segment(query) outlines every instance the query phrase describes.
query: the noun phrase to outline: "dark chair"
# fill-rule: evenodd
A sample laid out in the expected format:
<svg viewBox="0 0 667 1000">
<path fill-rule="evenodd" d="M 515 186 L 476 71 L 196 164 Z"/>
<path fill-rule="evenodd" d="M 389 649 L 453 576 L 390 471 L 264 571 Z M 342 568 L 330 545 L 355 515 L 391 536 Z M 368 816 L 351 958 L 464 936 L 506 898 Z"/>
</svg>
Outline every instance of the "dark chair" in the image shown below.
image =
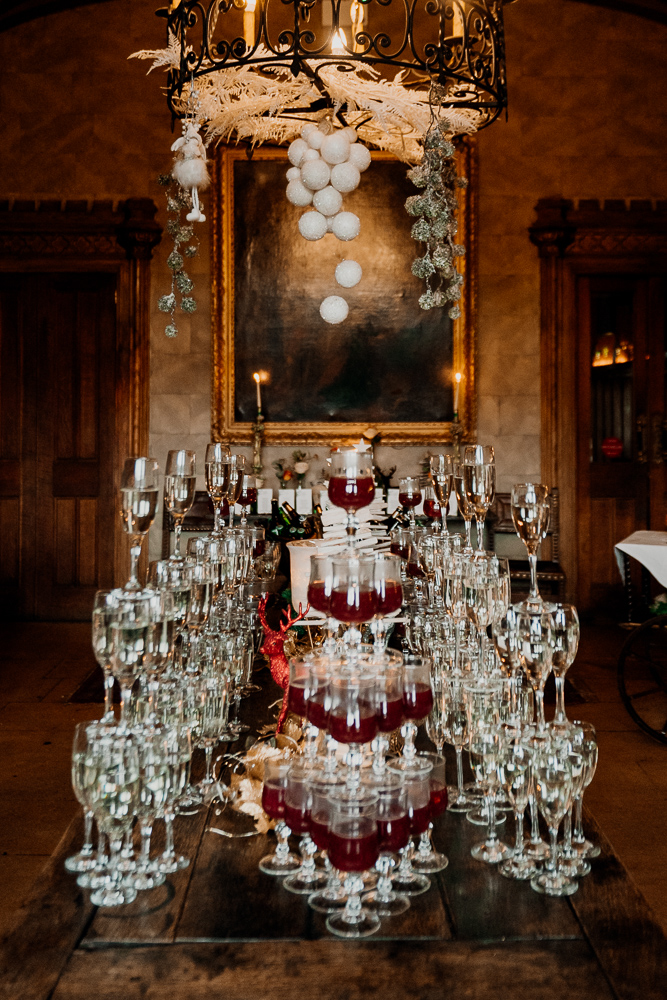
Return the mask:
<svg viewBox="0 0 667 1000">
<path fill-rule="evenodd" d="M 566 575 L 559 563 L 559 498 L 557 488 L 553 488 L 549 493 L 550 511 L 550 521 L 547 535 L 541 546 L 537 566 L 537 578 L 540 591 L 549 596 L 562 600 L 565 592 Z M 491 551 L 496 551 L 496 535 L 516 535 L 511 513 L 511 494 L 497 494 L 486 520 L 488 534 L 487 545 Z M 509 557 L 510 573 L 514 601 L 517 595 L 516 591 L 527 592 L 529 588 L 530 572 L 526 555 L 525 559 Z"/>
</svg>

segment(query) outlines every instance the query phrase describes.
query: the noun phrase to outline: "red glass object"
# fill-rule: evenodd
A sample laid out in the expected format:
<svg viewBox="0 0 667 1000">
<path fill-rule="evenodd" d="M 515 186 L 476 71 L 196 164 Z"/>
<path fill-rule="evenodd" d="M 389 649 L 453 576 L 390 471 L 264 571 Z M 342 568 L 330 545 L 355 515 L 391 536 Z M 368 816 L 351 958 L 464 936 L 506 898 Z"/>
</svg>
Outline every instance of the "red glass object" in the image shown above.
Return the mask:
<svg viewBox="0 0 667 1000">
<path fill-rule="evenodd" d="M 345 715 L 340 715 L 329 714 L 329 732 L 332 738 L 338 742 L 349 744 L 354 743 L 368 743 L 374 739 L 378 731 L 378 722 L 374 711 L 371 706 L 360 704 L 356 713 Z"/>
<path fill-rule="evenodd" d="M 372 477 L 347 478 L 343 477 L 333 477 L 329 480 L 328 495 L 331 503 L 348 511 L 354 511 L 369 505 L 374 499 L 375 484 Z"/>
<path fill-rule="evenodd" d="M 401 699 L 386 700 L 380 693 L 376 714 L 378 722 L 378 727 L 380 731 L 385 733 L 393 731 L 401 726 L 403 722 L 403 703 Z"/>
<path fill-rule="evenodd" d="M 331 864 L 336 868 L 345 872 L 362 872 L 371 869 L 377 860 L 379 852 L 377 829 L 363 837 L 343 837 L 333 831 L 329 835 L 329 844 L 328 853 Z"/>
<path fill-rule="evenodd" d="M 379 851 L 397 852 L 408 844 L 410 833 L 410 827 L 409 818 L 407 813 L 391 819 L 377 820 L 378 831 Z"/>
<path fill-rule="evenodd" d="M 431 520 L 441 520 L 441 506 L 437 500 L 430 498 L 426 498 L 424 502 L 424 508 L 423 506 L 424 515 Z"/>
<path fill-rule="evenodd" d="M 331 596 L 326 594 L 326 584 L 323 582 L 319 583 L 309 584 L 307 591 L 307 600 L 311 607 L 323 614 L 328 616 L 330 612 Z"/>
<path fill-rule="evenodd" d="M 393 554 L 398 556 L 402 559 L 407 560 L 409 555 L 409 550 L 407 546 L 402 546 L 397 542 L 392 542 L 390 545 L 390 552 Z"/>
<path fill-rule="evenodd" d="M 409 806 L 409 826 L 411 835 L 418 835 L 425 832 L 428 828 L 431 818 L 431 806 L 429 801 L 426 805 L 415 808 Z"/>
<path fill-rule="evenodd" d="M 401 491 L 398 496 L 398 500 L 401 505 L 406 508 L 414 508 L 418 506 L 422 499 L 422 494 L 420 490 L 409 493 Z"/>
<path fill-rule="evenodd" d="M 433 820 L 446 811 L 448 799 L 447 790 L 446 786 L 441 782 L 431 779 L 430 784 L 430 800 L 431 820 Z"/>
<path fill-rule="evenodd" d="M 382 615 L 387 615 L 392 613 L 401 608 L 402 602 L 402 588 L 399 582 L 380 580 L 376 582 L 376 589 L 378 593 L 378 599 L 377 614 Z"/>
<path fill-rule="evenodd" d="M 310 826 L 310 813 L 308 809 L 303 809 L 299 807 L 295 807 L 285 802 L 285 806 L 284 817 L 285 821 L 293 833 L 301 835 L 309 832 Z"/>
<path fill-rule="evenodd" d="M 312 839 L 319 850 L 329 850 L 329 823 L 328 816 L 324 813 L 318 813 L 316 817 L 311 814 L 309 828 Z"/>
<path fill-rule="evenodd" d="M 328 696 L 323 691 L 318 698 L 310 698 L 305 701 L 305 714 L 308 721 L 319 729 L 328 729 L 329 715 L 328 705 L 325 705 L 325 700 L 329 700 Z"/>
<path fill-rule="evenodd" d="M 355 587 L 334 589 L 331 595 L 330 613 L 337 621 L 347 623 L 360 623 L 370 621 L 376 613 L 378 602 L 376 590 L 360 590 Z"/>
<path fill-rule="evenodd" d="M 274 819 L 280 819 L 284 818 L 285 812 L 285 788 L 282 786 L 273 786 L 268 784 L 264 784 L 262 794 L 262 807 L 269 816 Z"/>
<path fill-rule="evenodd" d="M 288 709 L 294 714 L 304 718 L 306 713 L 305 700 L 305 678 L 303 684 L 296 685 L 290 684 L 288 690 Z"/>
<path fill-rule="evenodd" d="M 257 489 L 253 487 L 250 487 L 242 490 L 237 502 L 241 506 L 246 508 L 257 501 Z"/>
<path fill-rule="evenodd" d="M 430 685 L 422 682 L 417 682 L 405 686 L 403 694 L 403 710 L 405 718 L 412 721 L 419 721 L 427 717 L 433 706 L 433 695 Z"/>
</svg>

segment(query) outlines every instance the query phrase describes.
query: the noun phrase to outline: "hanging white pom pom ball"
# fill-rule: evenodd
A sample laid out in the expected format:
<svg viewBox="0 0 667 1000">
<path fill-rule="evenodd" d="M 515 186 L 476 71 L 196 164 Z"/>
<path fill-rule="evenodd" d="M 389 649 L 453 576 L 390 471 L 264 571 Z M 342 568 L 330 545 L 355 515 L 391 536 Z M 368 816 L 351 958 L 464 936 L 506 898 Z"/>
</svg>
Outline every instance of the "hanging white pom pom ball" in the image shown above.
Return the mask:
<svg viewBox="0 0 667 1000">
<path fill-rule="evenodd" d="M 301 173 L 299 167 L 293 166 L 287 170 L 286 175 L 288 182 L 301 179 Z"/>
<path fill-rule="evenodd" d="M 286 195 L 289 202 L 294 205 L 300 207 L 304 207 L 311 204 L 313 198 L 313 194 L 308 188 L 304 186 L 301 180 L 293 180 L 288 185 L 286 191 Z"/>
<path fill-rule="evenodd" d="M 323 144 L 325 137 L 323 133 L 316 127 L 308 136 L 307 141 L 310 147 L 319 151 Z"/>
<path fill-rule="evenodd" d="M 368 149 L 360 143 L 356 143 L 350 147 L 349 162 L 355 166 L 361 172 L 365 171 L 371 164 L 371 155 Z"/>
<path fill-rule="evenodd" d="M 320 239 L 327 233 L 327 219 L 317 211 L 310 211 L 301 216 L 298 223 L 298 227 L 301 234 L 304 238 L 310 241 L 315 241 Z"/>
<path fill-rule="evenodd" d="M 349 241 L 357 237 L 360 231 L 360 220 L 354 213 L 348 212 L 340 212 L 333 218 L 332 227 L 332 231 L 337 238 L 343 241 Z"/>
<path fill-rule="evenodd" d="M 335 269 L 335 278 L 338 284 L 346 288 L 351 288 L 357 285 L 361 279 L 362 275 L 362 268 L 358 262 L 350 259 L 347 259 L 340 262 Z"/>
<path fill-rule="evenodd" d="M 318 191 L 328 185 L 331 172 L 329 166 L 318 156 L 316 160 L 305 162 L 301 168 L 300 173 L 300 178 L 303 184 L 312 191 Z"/>
<path fill-rule="evenodd" d="M 317 126 L 312 123 L 306 123 L 302 128 L 300 134 L 303 139 L 307 141 L 310 135 L 315 131 L 317 131 Z"/>
<path fill-rule="evenodd" d="M 324 299 L 320 307 L 320 315 L 325 322 L 332 324 L 337 324 L 342 322 L 347 318 L 349 310 L 348 304 L 345 299 L 335 294 Z"/>
<path fill-rule="evenodd" d="M 337 164 L 331 169 L 331 184 L 334 188 L 342 193 L 348 193 L 356 189 L 360 182 L 360 172 L 350 161 L 345 163 Z"/>
<path fill-rule="evenodd" d="M 342 195 L 330 185 L 316 192 L 313 198 L 314 207 L 324 216 L 333 216 L 340 212 L 343 201 Z"/>
<path fill-rule="evenodd" d="M 347 137 L 348 141 L 351 143 L 357 142 L 358 136 L 356 131 L 353 127 L 349 126 L 342 130 L 342 134 Z"/>
<path fill-rule="evenodd" d="M 351 146 L 348 138 L 344 135 L 342 131 L 337 131 L 325 138 L 321 146 L 321 154 L 324 160 L 330 164 L 336 164 L 345 162 L 349 158 Z"/>
<path fill-rule="evenodd" d="M 297 139 L 292 142 L 288 148 L 288 158 L 293 165 L 299 167 L 306 151 L 309 148 L 307 143 L 302 139 Z"/>
<path fill-rule="evenodd" d="M 318 151 L 309 147 L 308 147 L 303 155 L 301 162 L 302 167 L 306 163 L 312 161 L 316 161 L 320 160 L 320 155 Z"/>
</svg>

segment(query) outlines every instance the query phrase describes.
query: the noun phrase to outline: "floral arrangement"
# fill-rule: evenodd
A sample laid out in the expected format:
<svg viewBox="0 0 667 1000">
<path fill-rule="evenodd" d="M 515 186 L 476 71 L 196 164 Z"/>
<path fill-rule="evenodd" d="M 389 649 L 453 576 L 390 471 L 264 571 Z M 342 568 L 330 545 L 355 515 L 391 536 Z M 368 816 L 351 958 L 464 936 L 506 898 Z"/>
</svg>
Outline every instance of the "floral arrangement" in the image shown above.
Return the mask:
<svg viewBox="0 0 667 1000">
<path fill-rule="evenodd" d="M 296 488 L 302 488 L 306 476 L 310 467 L 310 457 L 308 453 L 297 450 L 292 453 L 291 462 L 283 458 L 278 459 L 272 463 L 282 488 L 292 488 L 296 483 Z M 315 454 L 314 458 L 319 457 Z"/>
</svg>

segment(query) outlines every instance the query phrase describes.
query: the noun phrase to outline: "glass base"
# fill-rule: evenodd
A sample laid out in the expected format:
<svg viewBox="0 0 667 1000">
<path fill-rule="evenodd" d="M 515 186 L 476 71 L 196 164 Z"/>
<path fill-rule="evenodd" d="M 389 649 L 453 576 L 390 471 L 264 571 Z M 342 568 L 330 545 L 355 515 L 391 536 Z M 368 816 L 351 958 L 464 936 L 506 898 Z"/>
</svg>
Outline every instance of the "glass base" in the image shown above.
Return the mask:
<svg viewBox="0 0 667 1000">
<path fill-rule="evenodd" d="M 592 859 L 599 857 L 601 852 L 599 846 L 586 839 L 582 843 L 573 841 L 572 844 L 573 849 L 578 853 L 581 858 Z"/>
<path fill-rule="evenodd" d="M 331 889 L 327 888 L 323 890 L 316 892 L 309 896 L 307 901 L 309 906 L 317 912 L 330 914 L 340 912 L 345 906 L 348 898 L 342 886 L 339 890 Z"/>
<path fill-rule="evenodd" d="M 536 861 L 544 860 L 550 856 L 550 851 L 548 846 L 545 842 L 541 840 L 536 844 L 531 841 L 527 841 L 524 846 L 524 853 L 527 858 Z"/>
<path fill-rule="evenodd" d="M 119 888 L 102 887 L 92 892 L 90 899 L 94 906 L 105 907 L 117 906 L 132 902 L 137 896 L 137 892 L 134 888 L 128 887 Z"/>
<path fill-rule="evenodd" d="M 529 597 L 514 606 L 520 613 L 526 613 L 536 615 L 544 613 L 552 614 L 556 609 L 556 605 L 545 601 L 539 596 L 532 599 Z"/>
<path fill-rule="evenodd" d="M 408 874 L 397 872 L 392 878 L 392 890 L 397 893 L 410 896 L 417 895 L 427 892 L 431 885 L 430 879 L 425 875 L 415 872 Z"/>
<path fill-rule="evenodd" d="M 484 809 L 474 808 L 469 811 L 466 816 L 467 821 L 476 826 L 488 826 L 488 814 Z M 499 826 L 506 822 L 506 815 L 496 812 L 496 825 Z"/>
<path fill-rule="evenodd" d="M 158 870 L 163 873 L 167 874 L 171 874 L 177 871 L 186 869 L 190 863 L 190 859 L 180 855 L 173 857 L 162 857 L 158 863 Z"/>
<path fill-rule="evenodd" d="M 80 887 L 94 890 L 102 887 L 108 882 L 108 870 L 104 864 L 90 871 L 80 874 L 77 879 L 77 883 Z"/>
<path fill-rule="evenodd" d="M 511 856 L 513 852 L 509 846 L 500 841 L 498 841 L 493 844 L 489 845 L 485 842 L 479 843 L 471 848 L 471 857 L 489 864 L 496 864 Z"/>
<path fill-rule="evenodd" d="M 529 880 L 536 876 L 540 871 L 532 859 L 525 857 L 521 859 L 509 858 L 501 863 L 498 870 L 501 875 L 509 879 L 520 880 L 524 881 Z"/>
<path fill-rule="evenodd" d="M 326 926 L 329 931 L 337 936 L 349 938 L 367 937 L 377 932 L 381 924 L 379 917 L 371 911 L 362 908 L 353 922 L 344 917 L 345 911 L 331 916 L 326 920 Z"/>
<path fill-rule="evenodd" d="M 410 906 L 408 898 L 404 895 L 400 896 L 391 890 L 387 895 L 386 899 L 376 890 L 367 893 L 362 896 L 362 903 L 380 917 L 386 917 L 399 915 L 407 910 Z"/>
<path fill-rule="evenodd" d="M 447 790 L 448 796 L 448 800 L 447 811 L 457 813 L 462 813 L 467 812 L 472 809 L 475 804 L 468 799 L 464 794 L 460 800 L 457 786 L 448 786 Z"/>
<path fill-rule="evenodd" d="M 432 851 L 428 855 L 421 857 L 417 851 L 412 859 L 412 867 L 413 871 L 424 874 L 428 874 L 442 871 L 448 866 L 449 862 L 448 858 L 440 852 Z"/>
<path fill-rule="evenodd" d="M 263 857 L 260 861 L 258 866 L 261 871 L 268 875 L 281 876 L 288 875 L 297 871 L 301 868 L 301 859 L 294 854 L 290 853 L 283 858 L 279 858 L 275 853 Z"/>
<path fill-rule="evenodd" d="M 91 850 L 90 854 L 79 853 L 67 858 L 64 864 L 65 869 L 71 873 L 81 873 L 89 871 L 95 868 L 97 864 L 96 856 Z"/>
<path fill-rule="evenodd" d="M 200 811 L 203 806 L 203 802 L 201 794 L 195 786 L 189 785 L 175 802 L 175 810 L 178 815 L 194 815 Z"/>
<path fill-rule="evenodd" d="M 551 896 L 566 896 L 574 894 L 578 888 L 578 884 L 575 880 L 563 875 L 544 872 L 532 879 L 530 884 L 532 889 L 541 894 L 545 894 Z"/>
<path fill-rule="evenodd" d="M 298 871 L 288 876 L 283 884 L 287 890 L 296 894 L 312 894 L 313 892 L 326 886 L 328 881 L 328 877 L 324 872 L 314 871 L 315 872 L 302 874 Z"/>
<path fill-rule="evenodd" d="M 560 871 L 565 875 L 572 878 L 577 878 L 584 877 L 590 873 L 591 869 L 590 863 L 583 858 L 576 856 L 573 858 L 566 858 L 561 856 L 560 865 Z"/>
<path fill-rule="evenodd" d="M 150 869 L 146 871 L 142 871 L 134 876 L 131 880 L 131 884 L 133 888 L 139 891 L 146 891 L 157 887 L 163 884 L 166 880 L 166 876 L 162 871 Z"/>
</svg>

